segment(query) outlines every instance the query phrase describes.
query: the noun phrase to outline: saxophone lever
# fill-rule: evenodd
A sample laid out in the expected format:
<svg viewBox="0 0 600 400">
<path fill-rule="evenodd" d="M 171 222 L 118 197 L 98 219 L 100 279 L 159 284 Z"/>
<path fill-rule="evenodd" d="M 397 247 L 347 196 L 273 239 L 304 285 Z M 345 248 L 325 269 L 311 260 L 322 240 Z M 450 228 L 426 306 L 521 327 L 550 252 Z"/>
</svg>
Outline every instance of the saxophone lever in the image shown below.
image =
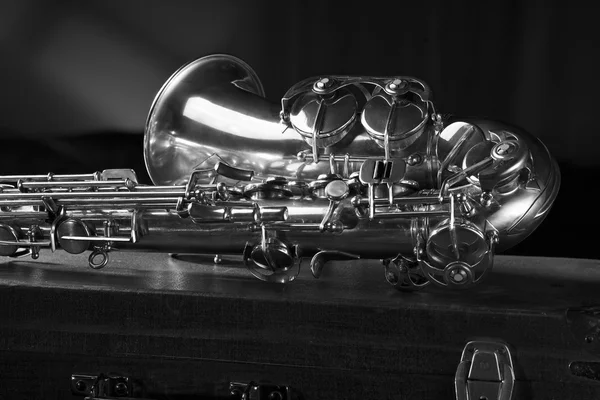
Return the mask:
<svg viewBox="0 0 600 400">
<path fill-rule="evenodd" d="M 343 226 L 340 221 L 334 221 L 333 218 L 335 212 L 341 200 L 345 199 L 349 193 L 349 185 L 343 180 L 332 180 L 325 188 L 325 193 L 330 202 L 327 210 L 320 224 L 319 228 L 320 232 L 331 231 L 329 232 L 340 233 L 343 231 Z"/>
<path fill-rule="evenodd" d="M 494 145 L 491 151 L 491 156 L 495 161 L 495 165 L 487 169 L 480 172 L 478 178 L 483 191 L 491 191 L 495 188 L 511 181 L 513 177 L 517 176 L 522 170 L 526 168 L 529 157 L 529 152 L 528 148 L 522 141 L 512 140 L 506 140 Z"/>
<path fill-rule="evenodd" d="M 373 221 L 376 217 L 375 200 L 375 186 L 381 184 L 386 184 L 388 187 L 388 202 L 390 206 L 393 205 L 394 200 L 393 198 L 392 185 L 398 182 L 404 177 L 406 170 L 406 162 L 400 158 L 381 159 L 373 158 L 369 158 L 364 161 L 360 168 L 359 177 L 360 181 L 368 186 L 369 219 Z"/>
<path fill-rule="evenodd" d="M 386 281 L 398 290 L 408 292 L 420 290 L 428 286 L 430 282 L 428 278 L 426 278 L 417 261 L 401 254 L 392 259 L 382 259 L 381 261 L 384 268 L 384 273 Z"/>
<path fill-rule="evenodd" d="M 233 167 L 221 161 L 220 161 L 215 164 L 214 169 L 215 173 L 220 176 L 230 179 L 238 181 L 251 181 L 254 176 L 254 171 L 235 167 Z"/>
<path fill-rule="evenodd" d="M 263 225 L 263 236 L 262 243 L 256 244 L 246 243 L 243 253 L 243 258 L 244 264 L 251 274 L 262 281 L 280 283 L 287 283 L 293 281 L 300 272 L 301 260 L 299 249 L 297 245 L 290 245 L 275 237 L 267 237 L 265 229 Z"/>
<path fill-rule="evenodd" d="M 138 183 L 137 175 L 133 169 L 104 169 L 99 175 L 97 180 L 101 180 L 106 181 L 115 179 L 119 179 L 124 181 L 128 179 L 136 184 Z"/>
<path fill-rule="evenodd" d="M 323 250 L 315 254 L 311 260 L 310 264 L 310 268 L 313 276 L 318 279 L 321 275 L 324 268 L 327 263 L 331 261 L 336 261 L 351 260 L 360 259 L 360 256 L 358 255 L 346 252 L 334 250 Z"/>
</svg>

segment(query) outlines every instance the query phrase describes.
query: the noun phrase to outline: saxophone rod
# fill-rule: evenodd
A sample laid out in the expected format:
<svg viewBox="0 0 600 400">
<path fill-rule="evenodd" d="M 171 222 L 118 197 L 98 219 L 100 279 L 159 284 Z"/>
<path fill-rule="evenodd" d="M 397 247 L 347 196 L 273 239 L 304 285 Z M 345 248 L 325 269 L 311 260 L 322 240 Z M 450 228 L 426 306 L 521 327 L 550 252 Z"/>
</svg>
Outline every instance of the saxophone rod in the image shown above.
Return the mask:
<svg viewBox="0 0 600 400">
<path fill-rule="evenodd" d="M 442 202 L 438 196 L 416 196 L 410 197 L 400 197 L 394 198 L 393 205 L 432 205 L 444 203 L 448 203 L 449 199 L 445 197 Z M 385 198 L 377 198 L 373 200 L 375 205 L 390 205 L 389 199 Z M 358 204 L 362 206 L 369 206 L 369 198 L 360 198 Z"/>
<path fill-rule="evenodd" d="M 437 217 L 445 217 L 449 215 L 449 210 L 436 210 L 432 211 L 413 211 L 379 212 L 374 213 L 375 219 L 387 219 L 410 218 L 414 218 Z"/>
<path fill-rule="evenodd" d="M 174 191 L 162 191 L 135 192 L 137 191 L 104 191 L 92 192 L 88 191 L 74 192 L 54 192 L 32 193 L 13 192 L 5 193 L 0 193 L 0 201 L 21 200 L 41 200 L 44 196 L 55 200 L 70 199 L 84 199 L 84 200 L 96 198 L 124 199 L 141 198 L 167 198 L 175 200 L 179 197 L 185 197 L 186 194 L 184 190 Z"/>
<path fill-rule="evenodd" d="M 175 208 L 177 204 L 177 198 L 167 197 L 144 198 L 142 197 L 132 197 L 128 198 L 90 198 L 80 199 L 68 198 L 59 200 L 57 204 L 67 206 L 76 206 L 82 209 L 94 208 L 100 205 L 107 207 L 117 207 L 127 206 L 145 208 L 160 208 L 164 207 L 171 208 Z M 44 203 L 40 198 L 39 201 L 25 200 L 0 200 L 0 207 L 36 206 L 44 206 Z"/>
<path fill-rule="evenodd" d="M 341 162 L 345 161 L 352 162 L 363 162 L 369 157 L 363 156 L 336 155 L 321 154 L 317 156 L 317 161 L 329 161 L 332 159 L 337 162 Z M 314 161 L 314 156 L 310 153 L 300 152 L 296 158 L 300 161 Z"/>
<path fill-rule="evenodd" d="M 68 188 L 91 187 L 97 188 L 104 187 L 128 187 L 132 184 L 130 180 L 111 180 L 107 181 L 60 181 L 60 187 Z M 33 182 L 20 182 L 19 186 L 25 189 L 38 189 L 53 188 L 57 186 L 57 182 L 49 181 L 35 181 Z"/>
<path fill-rule="evenodd" d="M 56 174 L 34 175 L 4 175 L 0 176 L 0 182 L 16 181 L 22 179 L 38 181 L 79 180 L 95 180 L 99 173 L 90 173 L 88 174 Z"/>
</svg>

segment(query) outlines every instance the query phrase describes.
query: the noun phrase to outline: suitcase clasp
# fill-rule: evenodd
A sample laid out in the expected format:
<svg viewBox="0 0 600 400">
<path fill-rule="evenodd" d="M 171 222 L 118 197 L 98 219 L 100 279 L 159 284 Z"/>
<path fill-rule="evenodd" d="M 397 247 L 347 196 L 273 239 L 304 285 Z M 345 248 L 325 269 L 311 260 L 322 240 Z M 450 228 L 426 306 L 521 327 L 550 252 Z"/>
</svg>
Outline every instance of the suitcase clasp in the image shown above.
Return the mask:
<svg viewBox="0 0 600 400">
<path fill-rule="evenodd" d="M 290 400 L 298 398 L 298 393 L 292 390 L 289 386 L 268 384 L 260 384 L 253 382 L 248 383 L 232 382 L 230 384 L 230 394 L 232 400 Z"/>
<path fill-rule="evenodd" d="M 96 375 L 74 374 L 71 377 L 71 391 L 73 395 L 80 396 L 85 396 L 85 400 L 96 400 L 113 399 L 117 398 L 125 400 L 134 398 L 137 400 L 142 400 L 139 395 L 142 388 L 139 382 L 136 382 L 131 378 L 122 374 L 113 373 L 103 374 Z"/>
<path fill-rule="evenodd" d="M 512 358 L 509 347 L 502 343 L 486 341 L 471 341 L 466 344 L 455 377 L 456 400 L 511 400 L 515 379 Z"/>
<path fill-rule="evenodd" d="M 84 400 L 151 400 L 144 395 L 146 391 L 141 381 L 119 373 L 99 374 L 73 374 L 71 377 L 71 391 L 73 395 L 84 397 Z M 301 394 L 290 386 L 259 383 L 253 381 L 248 383 L 236 382 L 230 382 L 228 386 L 229 390 L 229 398 L 232 400 L 298 400 L 302 398 Z M 204 398 L 208 398 L 205 396 L 198 396 Z"/>
</svg>

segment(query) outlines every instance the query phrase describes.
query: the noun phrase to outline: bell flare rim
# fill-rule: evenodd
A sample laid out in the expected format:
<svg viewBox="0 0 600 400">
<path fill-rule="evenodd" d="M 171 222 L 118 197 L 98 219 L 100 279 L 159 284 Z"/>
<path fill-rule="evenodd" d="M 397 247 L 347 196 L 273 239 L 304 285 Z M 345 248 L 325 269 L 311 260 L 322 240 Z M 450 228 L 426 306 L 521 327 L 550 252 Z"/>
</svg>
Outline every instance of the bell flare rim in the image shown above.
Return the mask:
<svg viewBox="0 0 600 400">
<path fill-rule="evenodd" d="M 154 115 L 161 100 L 176 79 L 191 69 L 201 64 L 205 64 L 209 63 L 213 66 L 215 63 L 226 62 L 232 64 L 238 67 L 246 74 L 249 79 L 250 87 L 243 88 L 249 90 L 262 97 L 266 97 L 264 86 L 253 68 L 240 58 L 226 53 L 216 53 L 193 59 L 180 67 L 173 73 L 169 77 L 162 85 L 155 96 L 151 104 L 144 127 L 143 148 L 144 163 L 149 176 L 153 184 L 158 185 L 172 185 L 173 183 L 157 178 L 153 172 L 156 167 L 152 162 L 150 155 L 151 151 L 151 143 L 153 135 L 153 130 L 152 126 L 154 119 Z M 195 74 L 201 73 L 202 65 L 200 65 L 197 70 L 192 72 Z"/>
<path fill-rule="evenodd" d="M 235 56 L 225 53 L 217 53 L 208 55 L 194 59 L 184 64 L 169 76 L 159 89 L 152 102 L 146 120 L 145 131 L 147 131 L 153 112 L 155 109 L 158 102 L 169 85 L 182 73 L 198 63 L 212 61 L 229 61 L 237 64 L 248 73 L 252 80 L 258 95 L 264 97 L 266 96 L 263 85 L 257 74 L 251 66 L 241 59 Z"/>
</svg>

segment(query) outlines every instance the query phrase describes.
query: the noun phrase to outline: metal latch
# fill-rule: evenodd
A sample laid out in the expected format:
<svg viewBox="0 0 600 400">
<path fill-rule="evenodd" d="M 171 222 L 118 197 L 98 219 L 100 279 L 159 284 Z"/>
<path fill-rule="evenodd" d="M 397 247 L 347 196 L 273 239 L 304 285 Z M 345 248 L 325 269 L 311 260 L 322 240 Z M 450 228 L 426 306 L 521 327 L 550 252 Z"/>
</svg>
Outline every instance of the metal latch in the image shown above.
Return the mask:
<svg viewBox="0 0 600 400">
<path fill-rule="evenodd" d="M 503 343 L 483 341 L 470 341 L 465 347 L 455 377 L 456 400 L 511 400 L 515 379 L 512 358 L 509 348 Z"/>
<path fill-rule="evenodd" d="M 74 396 L 83 396 L 85 400 L 151 400 L 145 397 L 145 391 L 141 381 L 135 380 L 128 376 L 117 373 L 102 373 L 97 375 L 81 374 L 73 374 L 71 377 L 71 391 Z M 298 391 L 294 390 L 290 386 L 251 382 L 247 383 L 235 382 L 229 382 L 229 398 L 232 400 L 297 400 L 303 398 Z"/>
<path fill-rule="evenodd" d="M 135 398 L 139 400 L 142 389 L 140 384 L 129 377 L 116 373 L 110 373 L 106 374 L 91 375 L 77 374 L 71 375 L 71 391 L 73 395 L 80 396 L 85 396 L 85 400 L 116 399 L 114 398 L 125 399 Z"/>
<path fill-rule="evenodd" d="M 298 398 L 298 393 L 293 391 L 289 386 L 266 384 L 259 384 L 252 382 L 248 383 L 230 382 L 230 393 L 232 397 L 232 400 L 292 400 Z"/>
</svg>

